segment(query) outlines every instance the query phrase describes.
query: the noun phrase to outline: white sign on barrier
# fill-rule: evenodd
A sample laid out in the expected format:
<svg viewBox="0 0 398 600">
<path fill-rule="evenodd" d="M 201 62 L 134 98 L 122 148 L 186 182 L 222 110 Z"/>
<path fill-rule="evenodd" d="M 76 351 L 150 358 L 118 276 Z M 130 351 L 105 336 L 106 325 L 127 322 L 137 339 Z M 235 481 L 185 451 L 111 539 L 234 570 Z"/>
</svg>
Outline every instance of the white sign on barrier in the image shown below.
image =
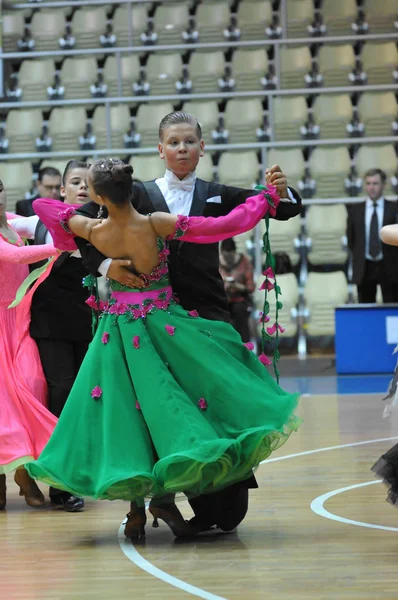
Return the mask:
<svg viewBox="0 0 398 600">
<path fill-rule="evenodd" d="M 387 316 L 386 319 L 386 333 L 387 343 L 390 344 L 398 344 L 398 316 Z"/>
</svg>

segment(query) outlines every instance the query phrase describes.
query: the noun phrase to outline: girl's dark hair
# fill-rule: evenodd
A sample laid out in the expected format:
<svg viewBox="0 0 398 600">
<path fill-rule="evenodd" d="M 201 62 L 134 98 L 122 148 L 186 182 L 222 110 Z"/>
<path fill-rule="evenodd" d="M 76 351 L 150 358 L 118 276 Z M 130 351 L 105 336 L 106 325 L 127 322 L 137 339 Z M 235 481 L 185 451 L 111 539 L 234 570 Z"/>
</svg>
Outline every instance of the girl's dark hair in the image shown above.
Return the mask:
<svg viewBox="0 0 398 600">
<path fill-rule="evenodd" d="M 65 169 L 62 176 L 62 185 L 65 186 L 66 181 L 68 173 L 72 170 L 77 168 L 88 169 L 90 165 L 87 163 L 83 161 L 77 160 L 70 160 L 66 165 Z"/>
<path fill-rule="evenodd" d="M 159 127 L 159 137 L 160 141 L 163 141 L 164 130 L 168 127 L 173 125 L 184 124 L 189 124 L 196 128 L 196 132 L 200 141 L 202 138 L 202 129 L 200 124 L 196 116 L 191 113 L 186 112 L 182 111 L 176 111 L 166 115 L 161 121 Z"/>
<path fill-rule="evenodd" d="M 133 180 L 132 175 L 133 171 L 133 167 L 118 159 L 101 159 L 94 162 L 91 167 L 90 176 L 93 188 L 98 195 L 105 197 L 110 200 L 113 204 L 120 205 L 133 201 Z"/>
</svg>

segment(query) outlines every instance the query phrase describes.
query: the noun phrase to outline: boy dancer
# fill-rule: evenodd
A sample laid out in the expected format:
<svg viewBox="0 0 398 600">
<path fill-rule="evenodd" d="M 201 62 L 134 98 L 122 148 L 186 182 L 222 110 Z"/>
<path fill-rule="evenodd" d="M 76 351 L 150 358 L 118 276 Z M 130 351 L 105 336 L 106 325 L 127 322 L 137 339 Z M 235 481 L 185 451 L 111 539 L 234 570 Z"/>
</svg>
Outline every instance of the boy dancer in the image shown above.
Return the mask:
<svg viewBox="0 0 398 600">
<path fill-rule="evenodd" d="M 204 154 L 204 145 L 200 124 L 193 114 L 182 112 L 173 112 L 163 118 L 159 127 L 159 156 L 165 162 L 166 170 L 165 176 L 154 181 L 135 184 L 133 202 L 138 211 L 144 214 L 160 211 L 183 215 L 213 217 L 225 215 L 253 194 L 253 190 L 246 190 L 203 180 L 196 177 L 195 170 L 200 159 Z M 217 243 L 202 245 L 175 241 L 170 243 L 169 268 L 172 286 L 183 308 L 189 311 L 196 309 L 203 318 L 230 322 L 230 315 L 223 282 L 219 272 L 219 252 Z M 248 489 L 258 487 L 253 475 L 247 480 L 229 487 L 222 491 L 191 499 L 190 504 L 195 514 L 191 522 L 198 530 L 205 530 L 215 525 L 226 531 L 234 529 L 245 517 L 248 506 Z M 76 239 L 87 269 L 94 274 L 100 273 L 129 286 L 137 286 L 137 278 L 128 269 L 129 261 L 107 259 L 86 241 Z M 276 164 L 266 171 L 267 182 L 275 186 L 281 199 L 276 216 L 277 220 L 286 220 L 299 214 L 301 207 L 301 199 L 295 190 L 288 189 L 286 178 Z M 97 217 L 98 206 L 93 203 L 87 203 L 78 211 L 87 216 Z"/>
</svg>

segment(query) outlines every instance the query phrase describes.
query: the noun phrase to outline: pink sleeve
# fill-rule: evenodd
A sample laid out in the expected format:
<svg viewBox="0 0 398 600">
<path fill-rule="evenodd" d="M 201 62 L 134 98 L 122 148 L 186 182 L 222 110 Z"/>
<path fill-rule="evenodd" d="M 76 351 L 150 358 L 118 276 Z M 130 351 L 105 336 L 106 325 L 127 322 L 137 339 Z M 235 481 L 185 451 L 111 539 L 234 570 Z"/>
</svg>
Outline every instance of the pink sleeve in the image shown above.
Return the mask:
<svg viewBox="0 0 398 600">
<path fill-rule="evenodd" d="M 276 214 L 276 209 L 279 203 L 279 198 L 274 187 L 268 186 L 266 190 L 262 191 L 258 195 L 250 197 L 242 204 L 234 208 L 228 215 L 219 217 L 188 217 L 180 216 L 177 221 L 176 226 L 176 231 L 172 239 L 176 239 L 183 238 L 183 241 L 203 244 L 217 242 L 234 236 L 253 229 L 260 220 L 268 213 L 272 216 Z"/>
<path fill-rule="evenodd" d="M 17 246 L 8 242 L 1 237 L 0 238 L 0 261 L 3 261 L 11 263 L 28 264 L 34 263 L 47 258 L 56 254 L 56 250 L 52 244 L 48 244 L 35 246 Z"/>
<path fill-rule="evenodd" d="M 6 216 L 7 220 L 9 220 L 17 218 L 27 218 L 22 216 L 14 213 L 8 212 L 6 212 Z"/>
<path fill-rule="evenodd" d="M 57 200 L 40 198 L 33 201 L 33 207 L 37 215 L 47 228 L 53 239 L 54 246 L 59 249 L 65 251 L 75 251 L 77 247 L 74 241 L 74 234 L 68 230 L 67 223 L 68 219 L 73 215 L 75 209 L 79 208 L 79 205 L 66 205 L 62 202 Z"/>
</svg>

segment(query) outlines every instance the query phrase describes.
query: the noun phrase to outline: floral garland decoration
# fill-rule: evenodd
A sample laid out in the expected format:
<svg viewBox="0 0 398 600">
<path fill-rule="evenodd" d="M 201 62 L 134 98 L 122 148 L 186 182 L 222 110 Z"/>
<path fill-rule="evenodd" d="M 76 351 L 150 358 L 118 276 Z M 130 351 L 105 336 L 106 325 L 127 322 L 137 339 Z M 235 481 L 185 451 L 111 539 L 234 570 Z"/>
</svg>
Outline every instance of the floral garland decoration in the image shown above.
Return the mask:
<svg viewBox="0 0 398 600">
<path fill-rule="evenodd" d="M 280 373 L 277 364 L 280 358 L 279 345 L 279 333 L 283 333 L 284 328 L 279 325 L 279 312 L 283 307 L 283 303 L 278 299 L 281 294 L 281 290 L 277 283 L 275 272 L 275 259 L 272 253 L 269 237 L 269 212 L 265 216 L 265 232 L 263 236 L 263 241 L 262 250 L 266 256 L 264 270 L 265 280 L 259 290 L 264 290 L 264 301 L 262 313 L 260 314 L 261 332 L 261 352 L 260 359 L 263 364 L 271 364 L 265 353 L 265 343 L 275 340 L 275 345 L 272 363 L 277 382 L 279 385 Z M 268 300 L 268 293 L 272 290 L 274 290 L 276 301 L 275 321 L 272 326 L 266 327 L 266 323 L 270 321 L 269 313 L 270 311 L 270 304 Z M 271 196 L 267 191 L 267 187 L 262 185 L 257 185 L 254 190 L 262 191 L 271 207 L 276 208 L 273 200 Z"/>
</svg>

